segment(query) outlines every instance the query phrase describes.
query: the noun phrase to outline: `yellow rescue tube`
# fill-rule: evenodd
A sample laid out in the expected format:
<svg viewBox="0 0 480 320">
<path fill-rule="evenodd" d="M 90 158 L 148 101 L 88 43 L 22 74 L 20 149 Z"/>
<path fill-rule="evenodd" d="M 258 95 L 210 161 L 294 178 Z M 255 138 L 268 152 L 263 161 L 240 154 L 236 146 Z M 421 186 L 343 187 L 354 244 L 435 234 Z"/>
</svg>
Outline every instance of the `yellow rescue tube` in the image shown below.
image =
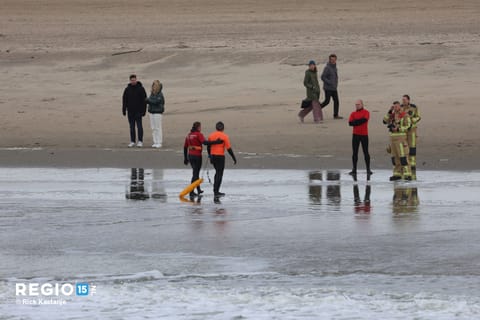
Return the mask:
<svg viewBox="0 0 480 320">
<path fill-rule="evenodd" d="M 180 198 L 184 197 L 191 192 L 200 185 L 203 181 L 202 177 L 185 188 L 179 195 Z"/>
</svg>

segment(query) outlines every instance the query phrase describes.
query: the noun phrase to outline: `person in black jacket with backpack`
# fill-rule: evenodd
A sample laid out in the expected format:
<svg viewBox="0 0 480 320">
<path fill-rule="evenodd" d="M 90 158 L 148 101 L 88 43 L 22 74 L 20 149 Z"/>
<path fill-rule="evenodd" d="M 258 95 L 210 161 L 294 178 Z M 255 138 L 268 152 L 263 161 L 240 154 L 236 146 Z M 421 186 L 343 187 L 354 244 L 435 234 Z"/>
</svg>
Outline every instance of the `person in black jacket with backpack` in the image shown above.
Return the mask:
<svg viewBox="0 0 480 320">
<path fill-rule="evenodd" d="M 137 127 L 138 133 L 138 140 L 137 147 L 143 147 L 143 133 L 142 118 L 146 113 L 146 92 L 141 82 L 137 80 L 136 75 L 132 74 L 130 77 L 130 82 L 124 91 L 123 95 L 123 99 L 122 112 L 125 117 L 128 113 L 128 119 L 130 127 L 130 143 L 127 147 L 134 147 L 136 141 L 135 126 Z"/>
</svg>

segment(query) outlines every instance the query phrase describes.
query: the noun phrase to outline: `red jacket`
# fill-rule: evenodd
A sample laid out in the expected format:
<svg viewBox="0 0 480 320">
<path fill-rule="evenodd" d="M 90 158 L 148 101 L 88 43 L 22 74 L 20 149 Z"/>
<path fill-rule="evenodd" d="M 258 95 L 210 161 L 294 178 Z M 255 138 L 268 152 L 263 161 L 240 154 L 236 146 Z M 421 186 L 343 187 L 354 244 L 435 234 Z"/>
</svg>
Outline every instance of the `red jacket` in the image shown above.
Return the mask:
<svg viewBox="0 0 480 320">
<path fill-rule="evenodd" d="M 188 154 L 194 156 L 202 156 L 203 143 L 205 139 L 204 135 L 200 132 L 196 131 L 191 131 L 187 136 L 185 140 L 184 147 L 188 149 Z"/>
<path fill-rule="evenodd" d="M 369 111 L 363 108 L 362 109 L 352 112 L 349 118 L 349 125 L 354 127 L 353 128 L 353 133 L 354 135 L 358 135 L 367 136 L 368 134 L 368 129 Z"/>
</svg>

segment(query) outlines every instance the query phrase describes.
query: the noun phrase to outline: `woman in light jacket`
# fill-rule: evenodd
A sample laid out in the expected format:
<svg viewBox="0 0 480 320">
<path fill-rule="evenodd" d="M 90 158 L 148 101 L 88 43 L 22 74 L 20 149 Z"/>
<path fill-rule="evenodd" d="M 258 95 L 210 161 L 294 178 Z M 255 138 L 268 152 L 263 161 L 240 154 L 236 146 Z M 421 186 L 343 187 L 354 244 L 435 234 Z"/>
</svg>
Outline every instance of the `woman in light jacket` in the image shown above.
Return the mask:
<svg viewBox="0 0 480 320">
<path fill-rule="evenodd" d="M 148 110 L 150 118 L 150 122 L 153 136 L 153 148 L 161 148 L 163 143 L 162 122 L 162 115 L 165 109 L 164 107 L 165 101 L 162 91 L 163 87 L 159 80 L 154 80 L 151 89 L 151 95 L 145 100 L 148 105 Z"/>
</svg>

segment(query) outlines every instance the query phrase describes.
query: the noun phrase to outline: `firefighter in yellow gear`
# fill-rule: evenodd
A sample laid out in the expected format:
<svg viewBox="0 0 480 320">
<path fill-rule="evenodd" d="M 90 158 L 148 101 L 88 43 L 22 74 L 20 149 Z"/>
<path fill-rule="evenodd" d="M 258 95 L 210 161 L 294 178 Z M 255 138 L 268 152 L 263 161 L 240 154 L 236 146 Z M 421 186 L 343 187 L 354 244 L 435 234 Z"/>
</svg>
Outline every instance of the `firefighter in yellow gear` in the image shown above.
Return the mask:
<svg viewBox="0 0 480 320">
<path fill-rule="evenodd" d="M 393 170 L 393 174 L 390 178 L 390 181 L 394 181 L 402 179 L 408 180 L 412 179 L 410 167 L 408 160 L 409 149 L 407 141 L 407 133 L 411 125 L 411 120 L 407 113 L 403 112 L 399 101 L 395 101 L 389 112 L 384 116 L 383 122 L 389 128 L 390 134 L 390 147 L 392 158 Z"/>
<path fill-rule="evenodd" d="M 421 118 L 418 108 L 415 104 L 411 104 L 409 95 L 403 95 L 402 100 L 402 107 L 403 111 L 407 113 L 411 120 L 411 127 L 407 133 L 407 140 L 409 147 L 409 163 L 411 168 L 412 174 L 412 179 L 416 181 L 416 159 L 417 137 L 417 125 Z"/>
</svg>

